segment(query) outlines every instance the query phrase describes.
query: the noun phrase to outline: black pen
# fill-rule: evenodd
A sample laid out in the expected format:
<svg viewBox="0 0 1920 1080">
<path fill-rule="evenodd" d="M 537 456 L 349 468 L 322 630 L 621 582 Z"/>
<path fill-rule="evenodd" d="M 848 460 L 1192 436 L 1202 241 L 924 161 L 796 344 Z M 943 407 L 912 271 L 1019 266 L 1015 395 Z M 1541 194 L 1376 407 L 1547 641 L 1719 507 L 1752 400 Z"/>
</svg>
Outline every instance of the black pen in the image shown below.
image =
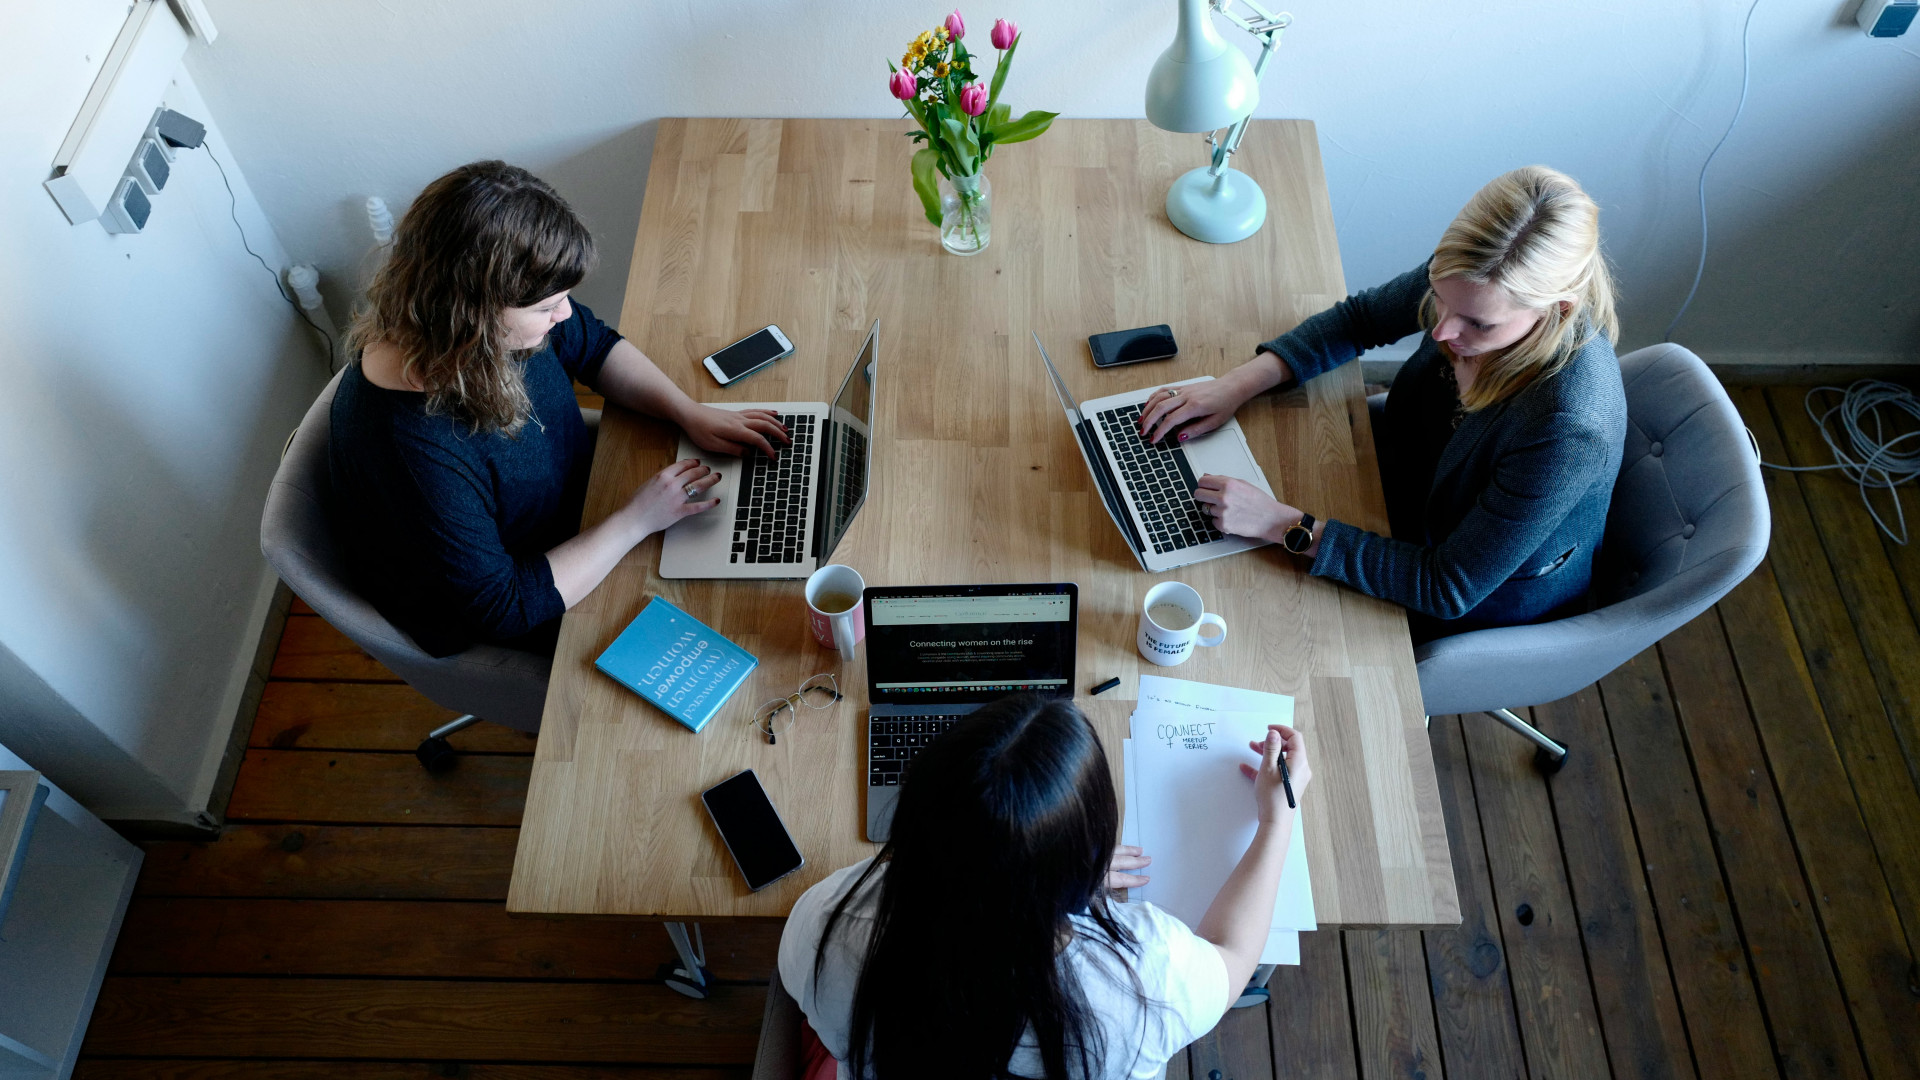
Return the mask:
<svg viewBox="0 0 1920 1080">
<path fill-rule="evenodd" d="M 1287 767 L 1284 750 L 1283 748 L 1277 757 L 1282 777 L 1283 787 L 1287 797 L 1289 808 L 1298 808 L 1290 781 L 1290 773 Z"/>
</svg>

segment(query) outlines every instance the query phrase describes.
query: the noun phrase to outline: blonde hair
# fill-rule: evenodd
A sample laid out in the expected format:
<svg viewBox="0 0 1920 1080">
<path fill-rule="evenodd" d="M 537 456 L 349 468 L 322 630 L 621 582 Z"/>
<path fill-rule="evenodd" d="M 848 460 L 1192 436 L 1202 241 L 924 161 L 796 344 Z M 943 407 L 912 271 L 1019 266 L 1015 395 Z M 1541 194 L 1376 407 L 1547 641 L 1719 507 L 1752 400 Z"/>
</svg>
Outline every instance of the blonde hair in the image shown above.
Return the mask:
<svg viewBox="0 0 1920 1080">
<path fill-rule="evenodd" d="M 516 348 L 502 317 L 505 309 L 524 307 L 576 286 L 594 264 L 594 243 L 584 223 L 550 185 L 523 169 L 496 160 L 469 163 L 431 182 L 411 204 L 396 230 L 391 254 L 375 275 L 347 338 L 355 352 L 381 340 L 395 346 L 403 356 L 403 370 L 416 376 L 425 393 L 427 412 L 449 414 L 476 431 L 516 436 L 533 412 L 524 381 L 524 361 L 539 350 Z"/>
<path fill-rule="evenodd" d="M 1527 166 L 1501 175 L 1482 187 L 1446 229 L 1429 264 L 1429 281 L 1454 278 L 1502 288 L 1515 304 L 1542 313 L 1538 324 L 1516 343 L 1483 359 L 1470 387 L 1461 395 L 1463 408 L 1470 413 L 1507 399 L 1537 380 L 1552 376 L 1598 333 L 1615 342 L 1619 335 L 1613 282 L 1600 247 L 1598 207 L 1571 177 L 1545 166 Z M 1420 323 L 1430 332 L 1438 322 L 1431 286 L 1421 304 Z"/>
</svg>

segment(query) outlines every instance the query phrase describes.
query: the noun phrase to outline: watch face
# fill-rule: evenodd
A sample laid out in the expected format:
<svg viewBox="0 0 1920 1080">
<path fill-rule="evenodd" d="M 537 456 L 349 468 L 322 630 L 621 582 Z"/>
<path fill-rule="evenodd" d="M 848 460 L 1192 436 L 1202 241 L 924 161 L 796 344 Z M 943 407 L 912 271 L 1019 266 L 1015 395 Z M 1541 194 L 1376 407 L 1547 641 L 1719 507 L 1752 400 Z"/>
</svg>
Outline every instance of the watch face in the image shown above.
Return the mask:
<svg viewBox="0 0 1920 1080">
<path fill-rule="evenodd" d="M 1312 544 L 1312 533 L 1310 528 L 1297 524 L 1288 528 L 1283 537 L 1283 546 L 1289 551 L 1296 554 L 1302 553 Z"/>
</svg>

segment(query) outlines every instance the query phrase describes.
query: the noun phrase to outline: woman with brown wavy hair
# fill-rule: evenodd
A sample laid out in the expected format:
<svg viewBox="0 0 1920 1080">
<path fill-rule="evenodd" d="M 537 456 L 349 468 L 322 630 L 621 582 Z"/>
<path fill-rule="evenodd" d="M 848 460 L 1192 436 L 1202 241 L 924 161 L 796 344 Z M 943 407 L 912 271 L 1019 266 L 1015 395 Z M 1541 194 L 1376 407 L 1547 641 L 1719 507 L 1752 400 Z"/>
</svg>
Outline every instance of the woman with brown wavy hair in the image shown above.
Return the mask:
<svg viewBox="0 0 1920 1080">
<path fill-rule="evenodd" d="M 482 641 L 551 652 L 560 615 L 586 596 L 646 536 L 719 503 L 705 494 L 719 478 L 697 460 L 680 460 L 647 481 L 620 508 L 589 530 L 579 528 L 593 447 L 572 388 L 576 378 L 619 405 L 675 422 L 703 449 L 732 456 L 789 440 L 774 414 L 763 410 L 723 411 L 695 403 L 631 343 L 568 296 L 594 264 L 594 243 L 584 224 L 554 189 L 527 171 L 495 160 L 465 165 L 432 182 L 415 200 L 396 230 L 391 255 L 375 276 L 349 338 L 359 356 L 342 377 L 331 409 L 330 459 L 338 534 L 375 605 L 429 653 L 444 657 Z"/>
</svg>

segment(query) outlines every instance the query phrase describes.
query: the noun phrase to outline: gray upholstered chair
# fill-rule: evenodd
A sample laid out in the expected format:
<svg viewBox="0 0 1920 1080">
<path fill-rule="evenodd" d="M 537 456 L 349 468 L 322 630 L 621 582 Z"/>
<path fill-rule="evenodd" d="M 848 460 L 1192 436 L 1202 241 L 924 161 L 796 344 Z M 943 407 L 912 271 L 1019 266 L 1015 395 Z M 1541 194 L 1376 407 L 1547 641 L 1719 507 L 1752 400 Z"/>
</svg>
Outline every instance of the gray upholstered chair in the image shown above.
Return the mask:
<svg viewBox="0 0 1920 1080">
<path fill-rule="evenodd" d="M 1628 427 L 1621 471 L 1616 483 L 1593 585 L 1594 608 L 1583 614 L 1539 624 L 1472 631 L 1427 642 L 1415 651 L 1425 710 L 1430 715 L 1487 712 L 1536 743 L 1535 764 L 1545 773 L 1561 767 L 1568 749 L 1510 711 L 1567 697 L 1600 678 L 1708 608 L 1747 576 L 1765 556 L 1770 534 L 1769 509 L 1753 443 L 1724 389 L 1699 358 L 1679 345 L 1663 344 L 1635 351 L 1620 359 L 1628 406 Z M 1377 426 L 1385 394 L 1369 399 Z"/>
<path fill-rule="evenodd" d="M 525 731 L 535 731 L 541 722 L 551 658 L 483 643 L 449 658 L 431 658 L 349 585 L 345 556 L 336 543 L 329 522 L 330 483 L 327 454 L 330 426 L 330 408 L 340 377 L 336 376 L 313 403 L 287 446 L 269 491 L 262 522 L 262 552 L 287 585 L 323 618 L 433 702 L 465 715 L 431 733 L 416 753 L 424 766 L 436 772 L 453 766 L 455 759 L 445 737 L 481 718 Z M 598 426 L 598 410 L 581 410 L 591 429 Z"/>
</svg>

